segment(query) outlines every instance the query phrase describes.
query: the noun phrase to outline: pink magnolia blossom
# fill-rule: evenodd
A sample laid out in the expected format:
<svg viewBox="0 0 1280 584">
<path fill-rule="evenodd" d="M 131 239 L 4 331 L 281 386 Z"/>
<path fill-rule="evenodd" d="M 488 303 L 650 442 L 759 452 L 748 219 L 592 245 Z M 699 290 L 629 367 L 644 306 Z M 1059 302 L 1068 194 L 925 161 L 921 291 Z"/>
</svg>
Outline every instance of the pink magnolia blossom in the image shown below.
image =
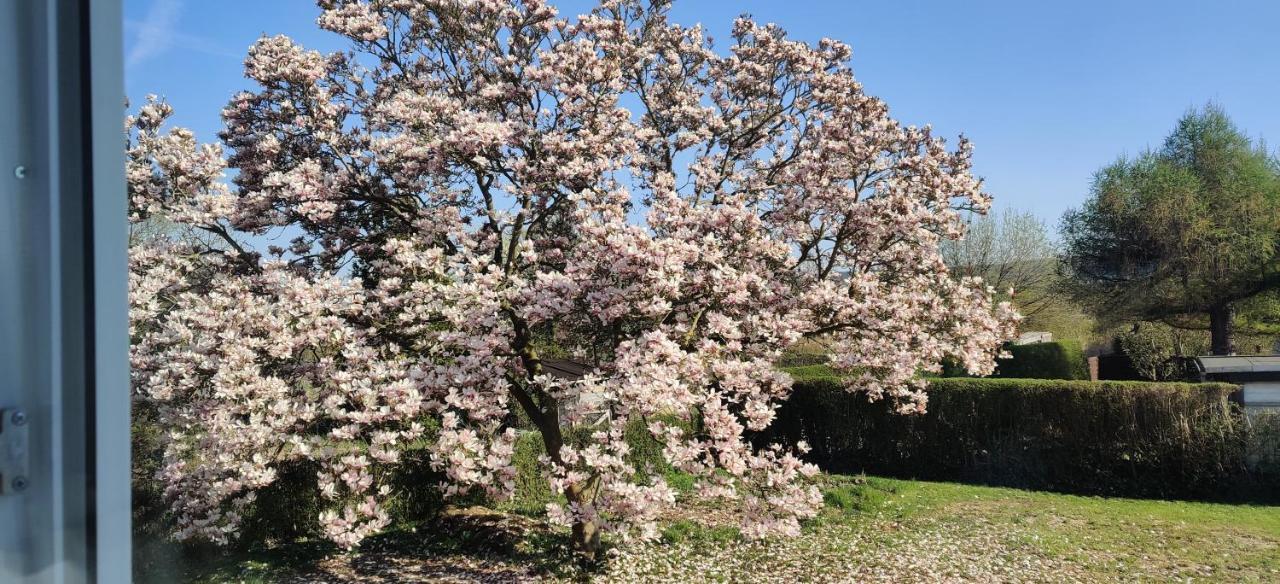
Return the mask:
<svg viewBox="0 0 1280 584">
<path fill-rule="evenodd" d="M 975 374 L 990 373 L 999 344 L 1012 334 L 1017 315 L 978 280 L 952 280 L 939 254 L 939 241 L 963 236 L 962 209 L 984 211 L 991 202 L 971 172 L 972 146 L 963 139 L 951 150 L 927 128 L 903 127 L 852 76 L 849 47 L 828 39 L 812 45 L 788 39 L 782 29 L 740 17 L 724 50 L 714 48 L 702 28 L 670 23 L 667 1 L 607 0 L 589 14 L 567 19 L 541 0 L 321 0 L 320 26 L 350 38 L 351 52 L 323 56 L 284 37 L 263 38 L 251 48 L 244 68 L 258 88 L 236 95 L 224 110 L 223 150 L 197 144 L 186 130 L 161 131 L 169 106 L 150 101 L 132 121 L 129 172 L 134 222 L 160 216 L 199 237 L 146 239 L 134 248 L 132 286 L 135 382 L 140 395 L 158 405 L 170 434 L 164 477 L 181 521 L 179 535 L 224 541 L 234 535 L 240 511 L 288 459 L 321 461 L 320 490 L 333 506 L 319 518 L 327 535 L 347 547 L 386 525 L 384 476 L 430 419 L 440 426 L 430 454 L 451 495 L 478 489 L 497 499 L 513 494 L 511 412 L 521 409 L 545 444 L 544 476 L 567 503 L 547 509 L 551 518 L 572 526 L 578 547 L 590 550 L 600 531 L 652 538 L 654 520 L 680 498 L 658 471 L 635 466 L 623 433 L 638 424 L 662 444 L 666 460 L 699 482 L 692 496 L 740 500 L 747 537 L 795 533 L 822 503 L 809 466 L 786 444 L 754 449 L 750 435 L 769 426 L 792 381 L 773 365 L 785 349 L 806 338 L 828 345 L 834 366 L 850 374 L 849 390 L 892 400 L 906 413 L 926 407 L 919 376 L 953 357 Z M 590 365 L 581 380 L 554 379 L 544 368 L 543 353 L 553 347 Z M 243 243 L 243 234 L 296 234 L 291 245 L 262 256 Z"/>
</svg>

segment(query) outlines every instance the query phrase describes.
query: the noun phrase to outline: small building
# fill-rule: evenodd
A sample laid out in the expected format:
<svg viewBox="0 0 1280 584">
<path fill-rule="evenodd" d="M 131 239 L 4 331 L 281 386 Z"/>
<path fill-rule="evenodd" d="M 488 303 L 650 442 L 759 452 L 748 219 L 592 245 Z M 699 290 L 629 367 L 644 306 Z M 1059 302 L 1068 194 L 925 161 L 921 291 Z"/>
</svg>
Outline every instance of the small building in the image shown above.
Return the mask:
<svg viewBox="0 0 1280 584">
<path fill-rule="evenodd" d="M 577 381 L 581 379 L 588 373 L 592 371 L 593 367 L 581 362 L 567 359 L 549 358 L 541 358 L 540 363 L 544 372 L 549 375 L 556 378 L 568 381 Z"/>
<path fill-rule="evenodd" d="M 1280 355 L 1259 356 L 1241 355 L 1229 356 L 1202 356 L 1194 359 L 1202 381 L 1222 381 L 1242 386 L 1241 401 L 1247 409 L 1280 409 Z"/>
<path fill-rule="evenodd" d="M 574 404 L 564 401 L 559 404 L 559 413 L 562 419 L 567 415 L 567 410 L 570 405 L 584 406 L 581 411 L 587 412 L 591 420 L 590 424 L 599 424 L 604 422 L 609 418 L 610 413 L 606 399 L 601 394 L 582 391 L 573 398 Z M 545 374 L 570 383 L 579 381 L 596 368 L 585 363 L 568 359 L 548 358 L 542 358 L 540 361 Z"/>
<path fill-rule="evenodd" d="M 1246 461 L 1252 467 L 1276 468 L 1280 463 L 1280 390 L 1280 355 L 1266 356 L 1203 356 L 1195 359 L 1202 380 L 1228 382 L 1241 386 L 1239 401 L 1243 403 L 1245 421 L 1257 430 L 1249 432 L 1249 440 L 1246 446 Z"/>
</svg>

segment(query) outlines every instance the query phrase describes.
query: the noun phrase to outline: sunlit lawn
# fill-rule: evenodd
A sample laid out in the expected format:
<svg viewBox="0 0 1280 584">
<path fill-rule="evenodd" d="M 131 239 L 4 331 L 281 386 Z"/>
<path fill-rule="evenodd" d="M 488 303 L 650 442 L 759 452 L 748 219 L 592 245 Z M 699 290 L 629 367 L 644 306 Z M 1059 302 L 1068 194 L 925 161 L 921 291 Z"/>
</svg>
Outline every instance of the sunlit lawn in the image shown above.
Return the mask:
<svg viewBox="0 0 1280 584">
<path fill-rule="evenodd" d="M 957 484 L 835 476 L 824 479 L 827 506 L 822 515 L 807 525 L 803 537 L 759 542 L 742 541 L 728 521 L 732 512 L 702 507 L 689 515 L 718 524 L 708 529 L 682 517 L 671 517 L 659 543 L 615 547 L 604 565 L 583 569 L 568 561 L 562 535 L 545 530 L 537 520 L 477 512 L 450 514 L 437 523 L 399 530 L 371 541 L 357 554 L 342 555 L 322 544 L 292 544 L 269 550 L 183 559 L 153 581 L 341 582 L 594 580 L 624 582 L 732 581 L 737 582 L 952 581 L 1181 581 L 1280 582 L 1280 507 L 1084 497 Z"/>
</svg>

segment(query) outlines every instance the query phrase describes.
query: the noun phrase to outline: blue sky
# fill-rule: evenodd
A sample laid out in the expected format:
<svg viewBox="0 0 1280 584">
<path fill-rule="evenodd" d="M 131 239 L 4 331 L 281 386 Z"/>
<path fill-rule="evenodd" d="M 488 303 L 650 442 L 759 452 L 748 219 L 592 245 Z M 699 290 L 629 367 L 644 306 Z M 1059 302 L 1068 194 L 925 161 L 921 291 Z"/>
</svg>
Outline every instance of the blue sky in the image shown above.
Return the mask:
<svg viewBox="0 0 1280 584">
<path fill-rule="evenodd" d="M 868 92 L 886 100 L 896 118 L 911 124 L 931 123 L 945 137 L 965 133 L 976 144 L 976 167 L 999 206 L 1035 211 L 1053 227 L 1064 210 L 1085 200 L 1093 171 L 1124 153 L 1132 154 L 1159 143 L 1186 109 L 1214 99 L 1251 135 L 1280 143 L 1280 7 L 1278 1 L 1084 0 L 1041 2 L 1022 0 L 734 1 L 676 0 L 673 18 L 683 23 L 703 22 L 717 39 L 725 39 L 734 16 L 747 11 L 761 21 L 776 22 L 798 39 L 837 38 L 854 47 L 853 70 Z M 341 39 L 314 26 L 317 9 L 309 0 L 125 0 L 126 91 L 134 104 L 149 92 L 163 95 L 176 107 L 175 122 L 193 128 L 202 140 L 214 141 L 221 107 L 234 92 L 250 87 L 240 68 L 246 48 L 262 34 L 286 34 L 312 49 L 335 50 L 346 47 Z M 563 14 L 583 13 L 591 4 L 584 1 L 557 2 Z"/>
</svg>

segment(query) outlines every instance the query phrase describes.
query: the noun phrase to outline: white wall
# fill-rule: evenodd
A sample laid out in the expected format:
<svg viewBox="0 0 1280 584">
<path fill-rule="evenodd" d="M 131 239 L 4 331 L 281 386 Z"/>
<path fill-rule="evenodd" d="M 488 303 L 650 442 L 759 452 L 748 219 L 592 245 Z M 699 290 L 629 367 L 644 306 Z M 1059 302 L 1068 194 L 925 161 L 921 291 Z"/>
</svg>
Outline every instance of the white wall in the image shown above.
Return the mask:
<svg viewBox="0 0 1280 584">
<path fill-rule="evenodd" d="M 1246 406 L 1265 406 L 1269 405 L 1280 406 L 1280 381 L 1250 381 L 1241 383 L 1243 390 L 1243 401 Z"/>
</svg>

